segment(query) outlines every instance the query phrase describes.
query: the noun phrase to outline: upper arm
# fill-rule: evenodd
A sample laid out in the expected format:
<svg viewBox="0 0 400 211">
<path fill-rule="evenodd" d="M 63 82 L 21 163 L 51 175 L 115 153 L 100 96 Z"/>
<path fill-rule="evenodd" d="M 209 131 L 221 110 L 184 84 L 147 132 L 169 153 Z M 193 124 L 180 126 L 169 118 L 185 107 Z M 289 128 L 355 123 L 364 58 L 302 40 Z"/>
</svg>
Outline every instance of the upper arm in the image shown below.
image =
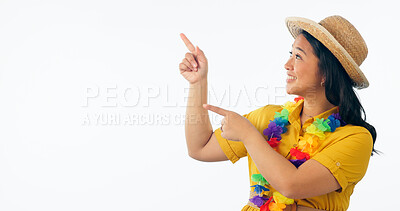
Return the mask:
<svg viewBox="0 0 400 211">
<path fill-rule="evenodd" d="M 208 162 L 230 160 L 233 164 L 237 161 L 242 157 L 247 156 L 247 150 L 242 142 L 229 140 L 222 137 L 220 128 L 217 128 L 211 136 L 208 142 L 198 153 L 195 158 L 195 159 Z"/>
<path fill-rule="evenodd" d="M 242 142 L 234 141 L 229 140 L 222 137 L 220 128 L 217 128 L 211 136 L 209 140 L 205 146 L 196 154 L 195 159 L 208 162 L 230 160 L 233 164 L 241 158 L 247 156 L 247 150 Z M 248 119 L 253 125 L 257 126 L 257 120 L 260 115 L 268 106 L 265 106 L 244 115 L 243 116 Z"/>
<path fill-rule="evenodd" d="M 340 189 L 340 186 L 338 182 L 329 170 L 325 166 L 314 160 L 309 160 L 299 167 L 296 173 L 293 177 L 294 180 L 292 181 L 290 189 L 291 191 L 287 194 L 289 198 L 293 198 L 297 199 L 308 198 L 312 197 L 326 194 L 336 190 Z"/>
<path fill-rule="evenodd" d="M 228 160 L 227 156 L 226 156 L 218 142 L 214 131 L 209 140 L 205 146 L 200 150 L 198 156 L 195 158 L 198 160 L 208 162 L 223 161 Z"/>
</svg>

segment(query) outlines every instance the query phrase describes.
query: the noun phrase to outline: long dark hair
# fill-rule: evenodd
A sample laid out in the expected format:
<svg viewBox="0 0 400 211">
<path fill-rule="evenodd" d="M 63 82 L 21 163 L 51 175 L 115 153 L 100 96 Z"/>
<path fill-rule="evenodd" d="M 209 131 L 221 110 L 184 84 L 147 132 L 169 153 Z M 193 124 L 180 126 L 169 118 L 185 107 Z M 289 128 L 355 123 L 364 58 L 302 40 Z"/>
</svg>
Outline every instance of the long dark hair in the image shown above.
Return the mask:
<svg viewBox="0 0 400 211">
<path fill-rule="evenodd" d="M 354 83 L 346 72 L 342 65 L 334 55 L 319 41 L 307 32 L 303 30 L 300 34 L 301 34 L 306 38 L 313 48 L 315 54 L 319 59 L 318 65 L 320 72 L 325 78 L 325 94 L 329 102 L 334 105 L 339 107 L 339 113 L 341 117 L 346 123 L 366 128 L 372 136 L 373 140 L 373 145 L 374 147 L 376 139 L 376 131 L 374 127 L 365 121 L 366 117 L 365 111 L 360 102 L 353 88 Z M 372 153 L 380 153 L 373 147 L 373 148 Z"/>
</svg>

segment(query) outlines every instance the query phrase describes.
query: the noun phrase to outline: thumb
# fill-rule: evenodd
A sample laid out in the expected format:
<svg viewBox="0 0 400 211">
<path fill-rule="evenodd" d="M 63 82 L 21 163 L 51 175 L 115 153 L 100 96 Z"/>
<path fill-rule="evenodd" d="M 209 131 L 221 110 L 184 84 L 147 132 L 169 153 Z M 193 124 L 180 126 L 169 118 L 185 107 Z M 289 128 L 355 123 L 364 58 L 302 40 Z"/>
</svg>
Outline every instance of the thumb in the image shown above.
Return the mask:
<svg viewBox="0 0 400 211">
<path fill-rule="evenodd" d="M 227 110 L 223 109 L 216 106 L 211 105 L 207 104 L 203 104 L 203 107 L 206 109 L 221 115 L 224 116 L 225 116 L 230 112 Z"/>
<path fill-rule="evenodd" d="M 196 49 L 195 49 L 198 61 L 204 63 L 208 62 L 207 61 L 206 57 L 203 51 L 197 46 L 196 45 Z"/>
</svg>

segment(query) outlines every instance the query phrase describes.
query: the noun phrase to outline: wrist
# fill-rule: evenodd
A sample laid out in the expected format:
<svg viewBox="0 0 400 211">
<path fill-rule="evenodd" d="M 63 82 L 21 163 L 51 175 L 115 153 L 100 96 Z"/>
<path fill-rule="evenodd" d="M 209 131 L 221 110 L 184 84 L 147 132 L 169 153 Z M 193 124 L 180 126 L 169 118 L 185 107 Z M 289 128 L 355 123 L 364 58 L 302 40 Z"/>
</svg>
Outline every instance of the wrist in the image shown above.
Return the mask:
<svg viewBox="0 0 400 211">
<path fill-rule="evenodd" d="M 245 136 L 241 138 L 241 143 L 242 141 L 244 145 L 248 145 L 250 143 L 254 143 L 255 141 L 256 140 L 260 138 L 264 138 L 257 129 L 253 126 L 253 127 L 249 129 L 247 133 L 245 133 Z"/>
<path fill-rule="evenodd" d="M 190 87 L 197 87 L 207 85 L 207 77 L 205 77 L 200 79 L 197 81 L 192 83 L 190 82 L 189 81 Z"/>
</svg>

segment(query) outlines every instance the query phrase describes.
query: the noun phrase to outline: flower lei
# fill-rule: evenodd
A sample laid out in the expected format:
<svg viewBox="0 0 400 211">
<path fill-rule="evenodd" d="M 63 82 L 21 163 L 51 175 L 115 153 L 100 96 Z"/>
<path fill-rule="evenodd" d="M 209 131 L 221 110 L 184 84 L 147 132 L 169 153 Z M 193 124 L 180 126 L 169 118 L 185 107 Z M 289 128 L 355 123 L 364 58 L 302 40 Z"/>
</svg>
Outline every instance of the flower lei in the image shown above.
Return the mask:
<svg viewBox="0 0 400 211">
<path fill-rule="evenodd" d="M 309 159 L 311 154 L 318 148 L 320 140 L 324 140 L 326 137 L 326 132 L 334 132 L 339 127 L 347 124 L 340 117 L 339 113 L 334 113 L 324 120 L 323 118 L 317 118 L 311 125 L 307 127 L 304 136 L 300 138 L 298 146 L 290 149 L 290 154 L 297 159 L 288 160 L 297 168 Z M 278 192 L 273 192 L 271 197 L 270 190 L 265 186 L 270 185 L 261 174 L 253 174 L 250 179 L 258 184 L 251 186 L 258 195 L 248 200 L 261 209 L 259 211 L 282 211 L 286 206 L 294 203 L 294 200 L 284 196 Z M 293 111 L 297 104 L 302 102 L 305 98 L 299 97 L 293 102 L 288 102 L 283 105 L 283 110 L 280 112 L 274 112 L 276 113 L 273 120 L 271 120 L 267 128 L 263 132 L 264 135 L 268 137 L 267 141 L 272 148 L 277 151 L 276 147 L 280 144 L 282 137 L 280 135 L 288 131 L 286 127 L 289 123 L 288 120 L 289 114 Z"/>
</svg>

